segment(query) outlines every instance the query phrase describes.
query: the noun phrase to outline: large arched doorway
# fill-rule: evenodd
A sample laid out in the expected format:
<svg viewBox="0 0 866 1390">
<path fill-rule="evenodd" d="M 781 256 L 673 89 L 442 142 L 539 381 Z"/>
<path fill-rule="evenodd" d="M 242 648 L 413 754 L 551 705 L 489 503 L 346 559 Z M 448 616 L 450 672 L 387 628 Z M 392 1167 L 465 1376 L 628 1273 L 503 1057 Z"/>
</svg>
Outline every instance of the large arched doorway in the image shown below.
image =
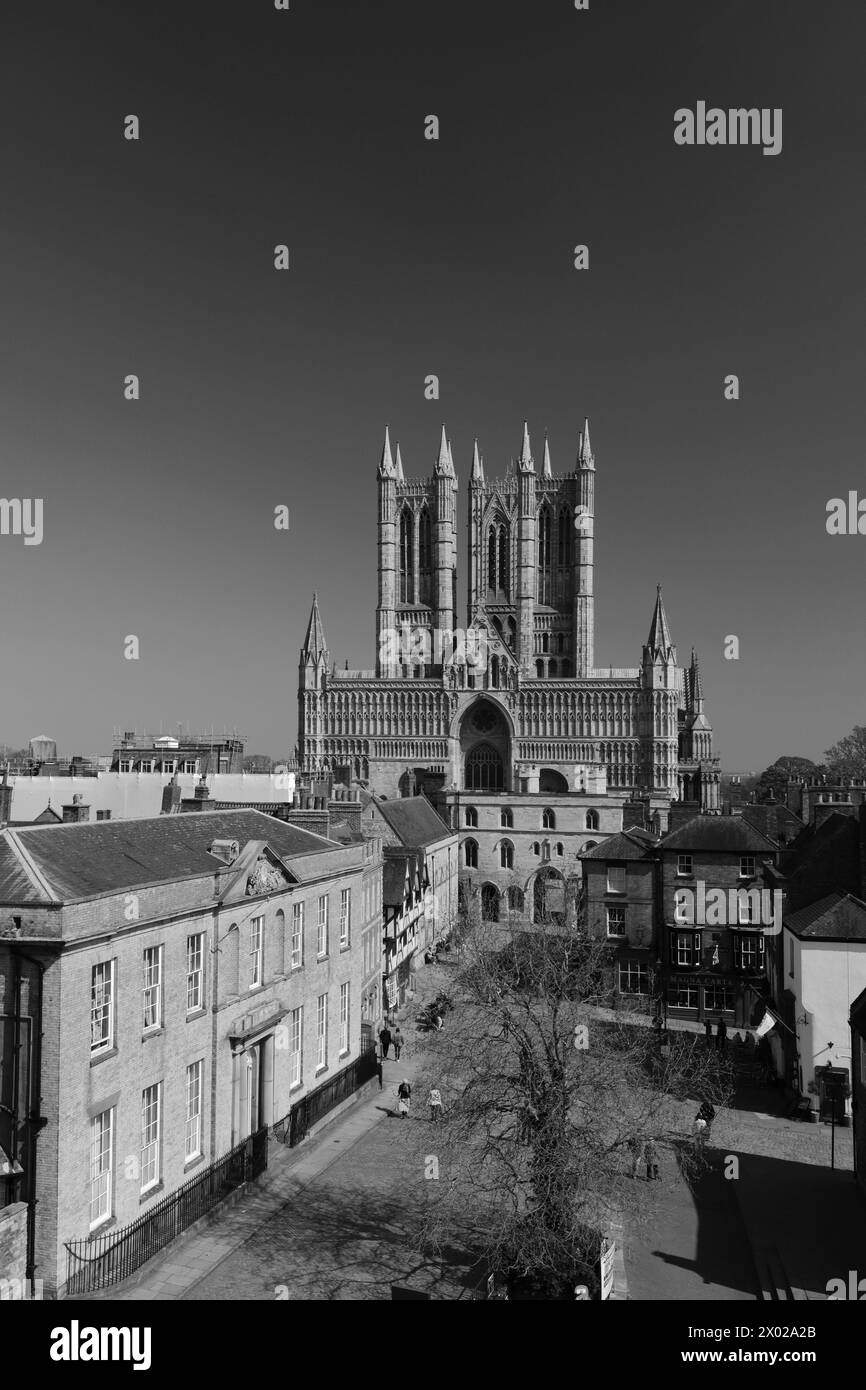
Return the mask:
<svg viewBox="0 0 866 1390">
<path fill-rule="evenodd" d="M 553 922 L 560 925 L 564 924 L 566 915 L 566 899 L 564 878 L 560 872 L 552 868 L 544 868 L 539 870 L 534 879 L 532 895 L 533 919 L 535 923 Z"/>
<path fill-rule="evenodd" d="M 483 921 L 499 921 L 500 894 L 495 884 L 485 883 L 481 890 L 481 915 Z"/>
<path fill-rule="evenodd" d="M 501 708 L 490 700 L 482 699 L 474 703 L 463 716 L 460 727 L 460 750 L 463 767 L 463 785 L 466 790 L 484 792 L 500 792 L 510 789 L 510 735 L 508 723 Z"/>
<path fill-rule="evenodd" d="M 539 782 L 539 792 L 543 794 L 548 793 L 567 793 L 569 789 L 567 780 L 563 774 L 555 769 L 543 768 L 540 773 Z"/>
</svg>

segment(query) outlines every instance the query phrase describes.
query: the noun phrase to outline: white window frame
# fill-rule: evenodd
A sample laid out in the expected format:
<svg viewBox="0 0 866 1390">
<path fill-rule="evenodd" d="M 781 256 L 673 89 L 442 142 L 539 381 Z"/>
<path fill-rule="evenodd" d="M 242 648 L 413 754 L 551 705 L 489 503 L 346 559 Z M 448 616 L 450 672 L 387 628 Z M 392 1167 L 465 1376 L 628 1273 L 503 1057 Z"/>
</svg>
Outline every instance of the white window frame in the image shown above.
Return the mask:
<svg viewBox="0 0 866 1390">
<path fill-rule="evenodd" d="M 608 906 L 606 910 L 607 918 L 607 936 L 615 938 L 623 938 L 626 934 L 626 910 L 624 906 Z M 621 923 L 616 930 L 612 930 L 612 914 L 621 914 Z"/>
<path fill-rule="evenodd" d="M 740 860 L 739 877 L 747 879 L 756 877 L 756 858 L 753 854 L 740 855 Z"/>
<path fill-rule="evenodd" d="M 111 1218 L 113 1211 L 114 1141 L 114 1107 L 110 1107 L 90 1119 L 90 1210 L 89 1229 L 92 1231 Z"/>
<path fill-rule="evenodd" d="M 340 1056 L 342 1057 L 348 1054 L 350 1050 L 350 982 L 343 982 L 340 989 Z"/>
<path fill-rule="evenodd" d="M 328 1053 L 328 993 L 318 996 L 317 1003 L 317 1044 L 316 1067 L 317 1072 L 326 1068 Z"/>
<path fill-rule="evenodd" d="M 145 1193 L 159 1184 L 161 1165 L 160 1159 L 162 1081 L 143 1089 L 141 1097 L 141 1133 L 140 1152 L 141 1194 Z"/>
<path fill-rule="evenodd" d="M 637 961 L 620 961 L 618 972 L 618 989 L 621 994 L 632 994 L 638 997 L 649 995 L 649 982 L 648 967 L 645 963 Z M 631 988 L 623 988 L 623 980 L 631 977 L 634 971 L 637 975 L 638 983 L 645 983 L 645 988 L 635 990 Z"/>
<path fill-rule="evenodd" d="M 142 759 L 139 766 L 139 771 L 143 773 L 152 773 L 154 769 L 154 759 Z"/>
<path fill-rule="evenodd" d="M 304 1008 L 302 1004 L 291 1012 L 291 1027 L 290 1082 L 291 1087 L 300 1086 L 303 1081 L 303 1022 Z"/>
<path fill-rule="evenodd" d="M 317 906 L 317 957 L 322 958 L 328 956 L 329 895 L 319 895 Z"/>
<path fill-rule="evenodd" d="M 205 933 L 187 934 L 187 1016 L 191 1015 L 204 1009 L 204 949 Z"/>
<path fill-rule="evenodd" d="M 291 970 L 302 968 L 303 964 L 304 926 L 304 902 L 293 903 L 292 920 L 291 954 L 290 965 Z"/>
<path fill-rule="evenodd" d="M 177 759 L 164 759 L 162 765 L 162 770 L 164 774 L 169 774 L 173 775 L 177 770 Z"/>
<path fill-rule="evenodd" d="M 674 983 L 673 989 L 677 992 L 684 990 L 688 991 L 690 998 L 690 1002 L 683 1003 L 678 1000 L 670 1000 L 670 1007 L 679 1008 L 690 1008 L 697 1009 L 699 1005 L 699 987 L 697 978 L 678 980 Z"/>
<path fill-rule="evenodd" d="M 677 869 L 676 871 L 677 877 L 693 877 L 693 854 L 678 854 L 677 859 Z"/>
<path fill-rule="evenodd" d="M 119 773 L 130 773 L 132 770 L 132 759 L 119 759 Z"/>
<path fill-rule="evenodd" d="M 264 982 L 264 915 L 259 914 L 250 920 L 250 956 L 251 960 L 250 975 L 250 989 L 256 989 L 262 987 Z"/>
<path fill-rule="evenodd" d="M 198 765 L 197 760 L 187 759 L 184 762 L 184 766 L 183 770 L 185 775 L 195 774 L 198 770 Z"/>
<path fill-rule="evenodd" d="M 161 944 L 143 949 L 143 1031 L 148 1032 L 160 1028 L 162 1024 L 162 956 L 163 948 Z M 149 1013 L 154 1016 L 148 1021 Z"/>
<path fill-rule="evenodd" d="M 625 864 L 613 863 L 608 863 L 606 867 L 606 892 L 610 894 L 625 895 L 627 891 L 627 868 Z M 621 875 L 621 886 L 614 886 L 616 880 L 613 875 Z"/>
<path fill-rule="evenodd" d="M 203 1134 L 202 1111 L 204 1071 L 204 1059 L 200 1059 L 186 1067 L 186 1114 L 185 1137 L 185 1161 L 188 1162 L 203 1155 Z"/>
<path fill-rule="evenodd" d="M 350 943 L 351 909 L 351 888 L 343 888 L 341 892 L 340 909 L 340 944 L 341 948 L 347 947 Z"/>
<path fill-rule="evenodd" d="M 112 1050 L 114 1044 L 115 1014 L 115 959 L 92 966 L 91 975 L 91 1056 Z M 95 1025 L 100 1020 L 100 1034 L 102 1034 L 102 1019 L 107 1021 L 106 1036 L 102 1036 L 95 1042 Z M 97 972 L 105 972 L 98 976 Z"/>
</svg>

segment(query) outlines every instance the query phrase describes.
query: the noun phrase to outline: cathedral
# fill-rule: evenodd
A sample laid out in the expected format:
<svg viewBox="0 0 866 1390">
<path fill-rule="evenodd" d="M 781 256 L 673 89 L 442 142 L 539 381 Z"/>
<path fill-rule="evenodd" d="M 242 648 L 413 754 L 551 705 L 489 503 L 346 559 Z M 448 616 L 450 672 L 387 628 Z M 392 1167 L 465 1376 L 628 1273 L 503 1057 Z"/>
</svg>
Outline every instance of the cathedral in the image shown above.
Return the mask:
<svg viewBox="0 0 866 1390">
<path fill-rule="evenodd" d="M 315 598 L 300 659 L 298 760 L 303 775 L 329 773 L 389 798 L 426 791 L 455 827 L 500 832 L 464 843 L 464 868 L 486 868 L 503 893 L 503 874 L 529 880 L 541 862 L 560 867 L 567 882 L 588 832 L 615 833 L 628 820 L 664 831 L 672 799 L 712 813 L 719 809 L 719 773 L 695 650 L 687 668 L 679 666 L 659 586 L 639 666 L 598 668 L 594 655 L 594 574 L 595 458 L 586 421 L 572 471 L 554 475 L 546 437 L 539 466 L 525 424 L 519 456 L 500 477 L 487 477 L 476 440 L 469 479 L 469 576 L 465 626 L 460 624 L 457 593 L 457 475 L 444 426 L 431 477 L 409 480 L 387 430 L 378 473 L 378 589 L 375 669 L 341 671 L 330 659 Z"/>
</svg>

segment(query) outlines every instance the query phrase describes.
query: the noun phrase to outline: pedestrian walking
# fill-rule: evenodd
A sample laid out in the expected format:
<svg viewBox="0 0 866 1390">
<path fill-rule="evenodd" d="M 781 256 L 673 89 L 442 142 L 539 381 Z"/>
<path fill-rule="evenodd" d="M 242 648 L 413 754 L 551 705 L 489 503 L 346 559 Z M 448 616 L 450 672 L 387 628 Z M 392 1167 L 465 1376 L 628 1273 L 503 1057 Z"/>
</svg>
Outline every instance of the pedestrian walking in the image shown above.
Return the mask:
<svg viewBox="0 0 866 1390">
<path fill-rule="evenodd" d="M 641 1160 L 642 1146 L 639 1136 L 634 1136 L 628 1140 L 628 1147 L 630 1154 L 632 1166 L 631 1176 L 636 1180 Z"/>
<path fill-rule="evenodd" d="M 392 1037 L 392 1042 L 394 1049 L 394 1054 L 395 1060 L 399 1061 L 404 1040 L 398 1023 L 395 1027 Z"/>
<path fill-rule="evenodd" d="M 699 1113 L 696 1117 L 693 1123 L 693 1138 L 696 1151 L 701 1150 L 704 1146 L 707 1137 L 708 1127 L 707 1121 Z"/>
<path fill-rule="evenodd" d="M 442 1101 L 440 1091 L 436 1088 L 431 1088 L 428 1099 L 431 1121 L 437 1122 L 442 1113 Z"/>
<path fill-rule="evenodd" d="M 411 1087 L 409 1081 L 404 1078 L 399 1085 L 397 1089 L 398 1103 L 398 1112 L 401 1117 L 407 1115 L 409 1112 L 411 1096 Z"/>
<path fill-rule="evenodd" d="M 651 1139 L 646 1141 L 644 1148 L 644 1157 L 648 1181 L 660 1178 L 659 1170 L 658 1151 L 654 1142 Z"/>
<path fill-rule="evenodd" d="M 711 1043 L 712 1037 L 712 1022 L 708 1017 L 704 1023 L 705 1038 L 708 1045 Z"/>
<path fill-rule="evenodd" d="M 719 1016 L 717 1025 L 716 1040 L 716 1046 L 717 1050 L 724 1051 L 726 1046 L 727 1028 L 726 1024 L 723 1018 Z"/>
<path fill-rule="evenodd" d="M 393 1037 L 386 1021 L 379 1033 L 379 1037 L 382 1051 L 382 1057 L 387 1060 L 392 1038 Z"/>
<path fill-rule="evenodd" d="M 379 1089 L 382 1090 L 383 1086 L 383 1068 L 381 1059 L 377 1059 L 376 1070 L 378 1079 Z"/>
</svg>

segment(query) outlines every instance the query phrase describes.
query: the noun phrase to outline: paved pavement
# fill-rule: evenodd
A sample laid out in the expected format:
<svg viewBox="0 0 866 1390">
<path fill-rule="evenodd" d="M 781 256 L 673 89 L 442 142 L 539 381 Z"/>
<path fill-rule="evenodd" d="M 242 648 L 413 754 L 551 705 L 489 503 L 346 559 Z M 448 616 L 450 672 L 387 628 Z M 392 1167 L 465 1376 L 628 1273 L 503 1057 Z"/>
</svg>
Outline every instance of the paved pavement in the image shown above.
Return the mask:
<svg viewBox="0 0 866 1390">
<path fill-rule="evenodd" d="M 221 1208 L 210 1222 L 157 1256 L 132 1281 L 90 1298 L 123 1299 L 391 1300 L 392 1285 L 448 1301 L 468 1297 L 469 1258 L 457 1240 L 435 1260 L 414 1250 L 411 1235 L 432 1191 L 423 1160 L 428 1145 L 435 1154 L 434 1132 L 419 1095 L 413 1098 L 413 1112 L 407 1119 L 396 1116 L 395 1086 L 404 1075 L 413 1083 L 427 1047 L 435 1049 L 437 1039 L 416 1034 L 410 1017 L 401 1023 L 409 1045 L 400 1062 L 386 1061 L 383 1091 L 375 1087 L 320 1132 L 293 1151 L 272 1141 L 268 1171 L 234 1206 Z M 866 1207 L 854 1192 L 850 1129 L 836 1130 L 836 1172 L 829 1171 L 830 1137 L 828 1127 L 783 1119 L 777 1091 L 740 1089 L 735 1108 L 719 1110 L 702 1170 L 686 1178 L 677 1156 L 693 1119 L 694 1102 L 672 1103 L 670 1143 L 661 1150 L 662 1181 L 655 1185 L 644 1222 L 627 1227 L 616 1279 L 616 1296 L 644 1300 L 731 1300 L 826 1297 L 826 1281 L 862 1267 L 866 1240 Z M 423 973 L 424 994 L 431 994 L 448 980 L 447 968 L 431 967 Z M 420 1142 L 394 1144 L 395 1125 Z"/>
</svg>

